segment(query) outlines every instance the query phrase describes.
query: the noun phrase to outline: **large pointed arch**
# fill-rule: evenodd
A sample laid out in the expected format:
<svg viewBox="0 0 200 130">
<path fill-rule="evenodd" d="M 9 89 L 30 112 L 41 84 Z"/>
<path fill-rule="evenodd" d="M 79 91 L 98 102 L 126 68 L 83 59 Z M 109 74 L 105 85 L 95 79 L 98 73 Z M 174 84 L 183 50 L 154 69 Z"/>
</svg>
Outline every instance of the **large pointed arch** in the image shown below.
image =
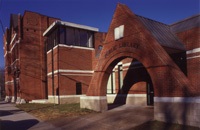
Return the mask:
<svg viewBox="0 0 200 130">
<path fill-rule="evenodd" d="M 172 52 L 176 54 L 176 47 L 182 48 L 180 43 L 176 44 L 176 37 L 174 40 L 174 35 L 170 33 L 170 29 L 165 26 L 166 28 L 159 29 L 152 32 L 151 27 L 152 29 L 151 23 L 148 27 L 144 24 L 148 21 L 144 20 L 143 22 L 135 15 L 124 5 L 118 4 L 106 37 L 106 39 L 97 64 L 89 87 L 86 96 L 80 98 L 80 102 L 81 108 L 88 108 L 93 110 L 102 112 L 107 110 L 107 104 L 106 89 L 108 78 L 111 73 L 113 67 L 121 60 L 127 57 L 131 58 L 136 59 L 143 64 L 149 74 L 150 77 L 153 84 L 154 94 L 154 119 L 157 120 L 169 122 L 199 126 L 198 119 L 199 115 L 195 113 L 200 113 L 198 108 L 200 99 L 198 96 L 200 95 L 198 90 L 192 85 L 186 76 L 179 68 L 174 62 L 169 55 Z M 124 32 L 121 36 L 121 38 L 115 40 L 114 35 L 114 30 L 119 27 L 124 27 Z M 156 24 L 155 28 L 158 28 L 164 25 Z M 167 39 L 171 37 L 172 35 L 172 39 Z M 166 32 L 161 29 L 167 30 Z M 191 117 L 195 117 L 192 120 Z M 167 47 L 164 45 L 169 45 Z M 152 22 L 150 19 L 150 23 Z M 155 33 L 157 34 L 155 37 Z"/>
<path fill-rule="evenodd" d="M 112 67 L 110 67 L 120 59 L 124 57 L 129 57 L 134 58 L 140 61 L 144 65 L 151 77 L 155 88 L 155 95 L 158 96 L 172 97 L 175 96 L 181 97 L 186 96 L 193 95 L 195 91 L 191 85 L 190 86 L 187 78 L 184 74 L 179 68 L 173 61 L 161 45 L 145 27 L 137 17 L 131 11 L 128 7 L 122 4 L 118 4 L 114 15 L 104 44 L 103 49 L 100 55 L 99 61 L 95 69 L 95 72 L 88 90 L 87 95 L 96 95 L 101 96 L 105 95 L 105 85 L 107 81 L 107 76 L 110 72 Z M 114 29 L 122 25 L 124 26 L 124 37 L 115 41 L 114 34 Z"/>
</svg>

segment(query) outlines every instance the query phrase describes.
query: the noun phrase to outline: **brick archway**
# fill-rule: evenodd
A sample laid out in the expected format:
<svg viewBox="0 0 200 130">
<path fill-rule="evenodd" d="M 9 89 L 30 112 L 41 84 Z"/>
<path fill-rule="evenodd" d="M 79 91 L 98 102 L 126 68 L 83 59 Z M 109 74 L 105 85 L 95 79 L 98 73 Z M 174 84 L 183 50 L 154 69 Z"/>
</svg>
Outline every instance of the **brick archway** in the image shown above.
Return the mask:
<svg viewBox="0 0 200 130">
<path fill-rule="evenodd" d="M 136 59 L 143 64 L 149 75 L 153 84 L 154 94 L 154 118 L 157 120 L 185 124 L 191 123 L 195 126 L 200 126 L 196 122 L 195 118 L 199 119 L 197 114 L 199 111 L 198 107 L 196 109 L 195 105 L 199 106 L 199 91 L 191 84 L 186 75 L 185 75 L 171 58 L 169 55 L 170 53 L 168 49 L 173 50 L 174 42 L 171 43 L 170 46 L 166 47 L 166 41 L 168 45 L 167 37 L 160 41 L 161 35 L 157 37 L 150 31 L 147 28 L 138 18 L 137 16 L 133 14 L 127 6 L 120 4 L 118 4 L 116 9 L 104 43 L 103 44 L 103 48 L 98 59 L 98 62 L 95 69 L 94 68 L 94 73 L 86 95 L 80 99 L 81 108 L 86 108 L 102 112 L 107 110 L 107 103 L 106 90 L 108 78 L 111 73 L 114 66 L 121 60 L 128 57 L 131 58 Z M 121 37 L 116 39 L 115 32 L 119 27 L 123 27 L 123 29 Z M 181 53 L 185 53 L 183 49 L 180 49 Z M 196 117 L 190 121 L 191 117 Z M 181 45 L 178 42 L 177 46 Z M 163 32 L 162 35 L 166 35 Z M 193 112 L 189 111 L 192 110 Z"/>
<path fill-rule="evenodd" d="M 108 78 L 112 71 L 112 70 L 117 63 L 123 59 L 128 57 L 131 58 L 136 59 L 142 63 L 148 72 L 152 80 L 154 88 L 155 96 L 160 97 L 183 97 L 192 95 L 192 87 L 189 88 L 189 82 L 187 78 L 184 74 L 179 68 L 172 60 L 163 48 L 156 42 L 152 39 L 148 41 L 138 39 L 134 37 L 129 37 L 124 39 L 120 41 L 115 41 L 106 45 L 105 45 L 100 56 L 98 64 L 95 70 L 94 75 L 90 84 L 87 94 L 87 96 L 106 96 L 106 89 Z"/>
<path fill-rule="evenodd" d="M 124 58 L 129 57 L 136 59 L 141 62 L 146 69 L 150 76 L 154 87 L 154 97 L 193 97 L 199 94 L 195 94 L 195 88 L 190 84 L 188 79 L 185 75 L 173 61 L 170 57 L 166 51 L 166 48 L 162 46 L 158 39 L 156 39 L 153 35 L 141 22 L 136 15 L 132 13 L 130 9 L 126 5 L 118 4 L 116 9 L 104 43 L 103 44 L 103 48 L 98 59 L 98 62 L 94 71 L 94 74 L 85 97 L 81 99 L 81 108 L 87 108 L 99 111 L 103 111 L 107 110 L 106 90 L 108 78 L 113 68 L 118 62 Z M 115 34 L 115 30 L 123 26 L 123 31 L 122 37 L 116 39 Z"/>
</svg>

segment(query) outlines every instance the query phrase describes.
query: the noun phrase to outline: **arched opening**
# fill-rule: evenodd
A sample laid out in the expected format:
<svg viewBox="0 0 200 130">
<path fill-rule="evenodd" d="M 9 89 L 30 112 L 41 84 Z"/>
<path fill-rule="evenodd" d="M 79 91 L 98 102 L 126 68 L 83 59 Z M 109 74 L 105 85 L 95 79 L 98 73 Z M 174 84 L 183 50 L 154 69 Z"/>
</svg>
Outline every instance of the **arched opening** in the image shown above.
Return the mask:
<svg viewBox="0 0 200 130">
<path fill-rule="evenodd" d="M 109 76 L 107 84 L 107 97 L 108 109 L 111 109 L 118 106 L 126 104 L 133 105 L 145 106 L 148 105 L 153 105 L 153 99 L 154 95 L 153 86 L 151 79 L 147 71 L 143 65 L 142 63 L 135 59 L 127 57 L 128 58 L 123 57 L 125 58 L 123 59 L 115 65 L 110 75 Z"/>
</svg>

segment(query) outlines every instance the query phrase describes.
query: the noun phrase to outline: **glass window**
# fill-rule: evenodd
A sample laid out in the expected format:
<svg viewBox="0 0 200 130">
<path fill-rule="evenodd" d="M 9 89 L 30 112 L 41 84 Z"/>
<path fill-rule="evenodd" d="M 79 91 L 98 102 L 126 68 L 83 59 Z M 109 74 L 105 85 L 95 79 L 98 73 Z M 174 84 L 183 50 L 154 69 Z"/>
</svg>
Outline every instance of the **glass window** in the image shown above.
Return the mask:
<svg viewBox="0 0 200 130">
<path fill-rule="evenodd" d="M 80 34 L 78 29 L 75 29 L 75 44 L 76 46 L 80 46 Z"/>
<path fill-rule="evenodd" d="M 66 44 L 65 39 L 65 28 L 61 27 L 60 28 L 60 32 L 59 30 L 60 38 L 60 44 Z"/>
<path fill-rule="evenodd" d="M 47 50 L 51 49 L 52 47 L 53 46 L 57 46 L 55 45 L 62 44 L 78 46 L 89 47 L 91 48 L 94 47 L 93 44 L 93 32 L 92 32 L 85 30 L 76 28 L 60 26 L 61 27 L 59 27 L 53 31 L 52 32 L 48 37 L 47 44 Z"/>
<path fill-rule="evenodd" d="M 80 46 L 87 47 L 88 38 L 87 31 L 83 30 L 80 30 Z"/>
<path fill-rule="evenodd" d="M 75 33 L 73 28 L 66 28 L 66 44 L 69 45 L 75 45 Z"/>
</svg>

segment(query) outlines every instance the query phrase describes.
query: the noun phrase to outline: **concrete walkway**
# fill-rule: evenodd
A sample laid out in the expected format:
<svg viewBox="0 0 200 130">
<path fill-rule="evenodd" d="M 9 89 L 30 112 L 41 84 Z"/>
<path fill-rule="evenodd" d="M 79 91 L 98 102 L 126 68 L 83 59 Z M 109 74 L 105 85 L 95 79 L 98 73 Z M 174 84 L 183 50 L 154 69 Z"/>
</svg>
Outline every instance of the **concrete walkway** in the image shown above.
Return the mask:
<svg viewBox="0 0 200 130">
<path fill-rule="evenodd" d="M 41 123 L 47 127 L 47 126 L 51 128 L 56 128 L 52 125 L 44 122 L 42 122 L 40 120 L 33 116 L 15 107 L 15 104 L 7 103 L 3 101 L 0 101 L 0 130 L 26 130 L 36 125 L 37 124 Z"/>
<path fill-rule="evenodd" d="M 113 109 L 103 113 L 91 114 L 80 117 L 71 117 L 61 118 L 54 120 L 53 120 L 46 122 L 42 122 L 38 119 L 29 114 L 19 110 L 20 109 L 16 108 L 14 104 L 9 104 L 2 102 L 0 102 L 0 119 L 1 121 L 0 130 L 28 130 L 26 129 L 35 130 L 88 130 L 109 130 L 113 129 L 114 130 L 128 130 L 134 127 L 144 123 L 148 121 L 153 120 L 153 107 L 144 107 L 128 105 L 124 105 Z"/>
</svg>

